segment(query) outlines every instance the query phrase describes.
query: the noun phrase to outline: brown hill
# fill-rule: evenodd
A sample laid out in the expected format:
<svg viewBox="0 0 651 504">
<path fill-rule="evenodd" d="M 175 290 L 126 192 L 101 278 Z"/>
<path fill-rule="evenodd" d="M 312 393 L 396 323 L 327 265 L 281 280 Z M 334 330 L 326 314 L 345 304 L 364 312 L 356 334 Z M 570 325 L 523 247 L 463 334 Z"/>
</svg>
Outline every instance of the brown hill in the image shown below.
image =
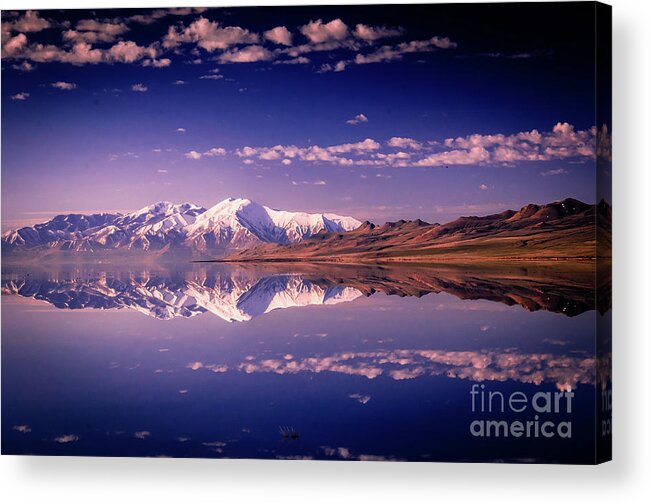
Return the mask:
<svg viewBox="0 0 651 504">
<path fill-rule="evenodd" d="M 344 233 L 320 233 L 297 244 L 282 246 L 268 244 L 228 256 L 227 261 L 314 261 L 339 262 L 415 261 L 419 262 L 491 260 L 587 260 L 596 258 L 597 230 L 597 210 L 600 214 L 600 237 L 609 237 L 610 207 L 606 204 L 592 205 L 570 198 L 545 205 L 529 204 L 517 211 L 509 210 L 496 214 L 480 217 L 462 217 L 446 224 L 430 224 L 420 220 L 389 222 L 379 227 L 367 221 L 356 230 Z"/>
</svg>

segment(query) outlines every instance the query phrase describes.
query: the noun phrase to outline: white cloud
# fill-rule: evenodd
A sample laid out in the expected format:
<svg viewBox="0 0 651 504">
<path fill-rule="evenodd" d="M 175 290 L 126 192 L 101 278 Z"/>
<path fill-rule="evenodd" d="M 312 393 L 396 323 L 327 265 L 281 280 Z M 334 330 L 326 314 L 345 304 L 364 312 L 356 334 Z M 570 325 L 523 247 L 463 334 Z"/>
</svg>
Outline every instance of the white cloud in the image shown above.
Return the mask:
<svg viewBox="0 0 651 504">
<path fill-rule="evenodd" d="M 201 153 L 193 150 L 190 151 L 184 154 L 186 158 L 193 160 L 196 160 L 201 159 L 202 155 Z"/>
<path fill-rule="evenodd" d="M 187 84 L 187 82 L 183 80 L 177 80 L 173 82 L 173 85 L 183 85 Z"/>
<path fill-rule="evenodd" d="M 19 432 L 24 434 L 28 433 L 32 431 L 31 427 L 28 425 L 14 425 L 13 428 L 13 430 L 15 430 Z"/>
<path fill-rule="evenodd" d="M 229 51 L 223 53 L 216 59 L 221 63 L 248 63 L 262 61 L 268 61 L 274 59 L 274 54 L 270 51 L 262 46 L 258 45 L 251 45 L 243 48 Z"/>
<path fill-rule="evenodd" d="M 185 133 L 186 131 L 186 129 L 182 127 L 180 127 L 175 130 L 179 133 Z"/>
<path fill-rule="evenodd" d="M 168 48 L 172 48 L 177 46 L 182 43 L 194 43 L 208 52 L 212 52 L 217 49 L 226 49 L 232 46 L 242 44 L 254 44 L 259 42 L 259 36 L 244 28 L 231 26 L 222 27 L 218 22 L 211 21 L 201 16 L 187 27 L 183 27 L 180 30 L 170 25 L 167 35 L 163 38 L 163 47 Z"/>
<path fill-rule="evenodd" d="M 27 99 L 30 95 L 30 93 L 24 92 L 20 92 L 14 95 L 11 95 L 11 100 L 16 100 L 23 101 Z"/>
<path fill-rule="evenodd" d="M 324 24 L 320 18 L 305 25 L 300 28 L 300 32 L 313 43 L 320 43 L 332 41 L 341 41 L 345 39 L 349 36 L 349 30 L 347 25 L 340 19 L 336 19 Z"/>
<path fill-rule="evenodd" d="M 483 191 L 487 190 L 490 188 L 485 184 L 483 183 L 479 185 L 479 189 Z"/>
<path fill-rule="evenodd" d="M 15 56 L 22 52 L 27 45 L 28 41 L 27 36 L 21 33 L 13 37 L 9 37 L 5 42 L 3 35 L 2 52 L 2 56 L 3 58 Z"/>
<path fill-rule="evenodd" d="M 354 118 L 346 120 L 346 123 L 350 125 L 356 125 L 360 123 L 364 123 L 368 122 L 368 117 L 361 113 L 357 115 Z"/>
<path fill-rule="evenodd" d="M 327 185 L 327 183 L 323 180 L 318 180 L 314 182 L 313 185 L 321 185 L 319 186 Z"/>
<path fill-rule="evenodd" d="M 141 83 L 138 83 L 131 86 L 131 90 L 135 92 L 144 92 L 148 91 L 148 87 L 145 85 Z"/>
<path fill-rule="evenodd" d="M 227 152 L 225 148 L 219 147 L 214 147 L 203 153 L 204 156 L 213 157 L 226 155 Z"/>
<path fill-rule="evenodd" d="M 235 155 L 249 160 L 278 161 L 286 165 L 295 160 L 344 166 L 391 167 L 432 167 L 464 165 L 511 165 L 516 162 L 538 162 L 595 156 L 595 146 L 596 128 L 576 131 L 573 126 L 566 123 L 558 123 L 551 132 L 540 133 L 536 130 L 511 134 L 472 134 L 465 137 L 451 138 L 440 141 L 421 142 L 409 137 L 392 137 L 385 142 L 385 149 L 375 140 L 368 138 L 360 142 L 324 146 L 314 145 L 303 147 L 292 145 L 280 145 L 255 147 L 247 146 L 235 150 Z M 551 171 L 544 176 L 562 173 Z"/>
<path fill-rule="evenodd" d="M 77 84 L 63 81 L 56 81 L 58 82 L 51 83 L 50 86 L 57 89 L 64 90 L 72 90 L 77 88 Z"/>
<path fill-rule="evenodd" d="M 263 37 L 267 40 L 279 45 L 292 46 L 292 34 L 286 27 L 282 26 L 278 26 L 274 28 L 263 33 Z"/>
<path fill-rule="evenodd" d="M 62 444 L 74 442 L 75 442 L 80 438 L 76 435 L 72 434 L 65 434 L 67 435 L 62 435 L 54 438 L 53 441 Z"/>
<path fill-rule="evenodd" d="M 147 47 L 141 46 L 132 41 L 120 41 L 110 48 L 105 54 L 106 59 L 113 62 L 132 63 L 141 59 L 147 56 L 152 59 L 156 57 L 157 51 L 151 47 Z"/>
<path fill-rule="evenodd" d="M 217 74 L 206 74 L 208 75 L 203 75 L 199 77 L 199 79 L 204 80 L 220 80 L 224 78 L 223 75 Z"/>
<path fill-rule="evenodd" d="M 2 22 L 2 31 L 14 31 L 22 33 L 39 32 L 48 28 L 52 27 L 52 22 L 40 17 L 37 11 L 27 10 L 25 14 L 14 21 Z"/>
<path fill-rule="evenodd" d="M 290 159 L 284 159 L 280 162 L 284 165 L 287 166 L 292 164 L 292 160 Z"/>
<path fill-rule="evenodd" d="M 406 149 L 419 150 L 422 148 L 422 144 L 416 140 L 412 138 L 406 137 L 392 137 L 387 141 L 387 145 L 391 147 Z"/>
<path fill-rule="evenodd" d="M 400 28 L 374 27 L 362 24 L 357 24 L 355 30 L 354 35 L 359 38 L 369 42 L 375 41 L 379 39 L 384 38 L 400 36 L 404 30 Z"/>
<path fill-rule="evenodd" d="M 415 166 L 429 166 L 433 167 L 437 166 L 458 165 L 469 165 L 485 163 L 489 161 L 490 155 L 488 151 L 482 147 L 474 147 L 469 150 L 453 150 L 432 154 L 414 163 Z"/>
<path fill-rule="evenodd" d="M 145 430 L 146 431 L 137 431 L 133 433 L 133 437 L 144 440 L 145 439 L 150 436 L 151 433 L 150 432 Z"/>
<path fill-rule="evenodd" d="M 142 66 L 147 67 L 162 68 L 167 67 L 171 65 L 171 60 L 168 58 L 162 58 L 158 59 L 145 59 L 142 64 Z"/>
</svg>

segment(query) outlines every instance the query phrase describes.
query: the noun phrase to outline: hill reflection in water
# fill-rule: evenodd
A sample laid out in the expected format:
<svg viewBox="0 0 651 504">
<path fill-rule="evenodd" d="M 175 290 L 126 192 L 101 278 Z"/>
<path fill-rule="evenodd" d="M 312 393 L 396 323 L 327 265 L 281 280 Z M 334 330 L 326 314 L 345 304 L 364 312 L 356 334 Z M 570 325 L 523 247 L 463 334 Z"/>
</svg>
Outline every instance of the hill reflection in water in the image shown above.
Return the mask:
<svg viewBox="0 0 651 504">
<path fill-rule="evenodd" d="M 3 273 L 1 293 L 43 300 L 60 309 L 132 309 L 161 320 L 210 313 L 230 322 L 245 322 L 276 309 L 344 303 L 380 292 L 389 295 L 421 297 L 430 293 L 447 293 L 462 299 L 483 299 L 511 305 L 519 305 L 530 311 L 544 310 L 574 316 L 595 308 L 594 273 L 589 265 L 574 265 L 568 268 L 533 267 L 527 266 L 510 268 L 393 266 L 350 266 L 287 264 L 271 266 L 256 266 L 204 265 L 181 269 L 153 269 L 129 270 L 92 267 L 54 270 L 28 271 L 17 269 Z"/>
</svg>

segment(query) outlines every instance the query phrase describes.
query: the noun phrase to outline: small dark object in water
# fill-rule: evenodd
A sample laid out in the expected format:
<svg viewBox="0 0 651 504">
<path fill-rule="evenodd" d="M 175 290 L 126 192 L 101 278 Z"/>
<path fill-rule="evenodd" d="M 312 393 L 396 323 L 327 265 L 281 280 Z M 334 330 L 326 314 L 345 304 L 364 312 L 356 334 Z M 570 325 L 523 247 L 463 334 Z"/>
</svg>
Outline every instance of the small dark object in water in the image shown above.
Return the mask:
<svg viewBox="0 0 651 504">
<path fill-rule="evenodd" d="M 299 434 L 298 433 L 293 427 L 287 426 L 279 426 L 279 431 L 283 439 L 288 439 L 295 440 L 299 438 Z"/>
</svg>

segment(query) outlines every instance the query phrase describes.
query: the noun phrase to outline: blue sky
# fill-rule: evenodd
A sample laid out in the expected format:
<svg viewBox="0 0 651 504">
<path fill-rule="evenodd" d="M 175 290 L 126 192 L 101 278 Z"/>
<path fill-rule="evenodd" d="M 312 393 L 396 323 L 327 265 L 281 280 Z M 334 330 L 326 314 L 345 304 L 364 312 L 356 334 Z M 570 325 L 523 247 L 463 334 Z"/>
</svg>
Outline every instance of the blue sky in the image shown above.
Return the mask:
<svg viewBox="0 0 651 504">
<path fill-rule="evenodd" d="M 432 222 L 572 197 L 593 203 L 595 170 L 594 21 L 591 3 L 533 5 L 524 4 L 210 9 L 156 9 L 2 12 L 2 230 L 71 212 L 130 211 L 160 200 L 189 201 L 209 207 L 228 196 L 245 197 L 280 209 L 336 212 L 378 222 L 417 217 Z"/>
</svg>

